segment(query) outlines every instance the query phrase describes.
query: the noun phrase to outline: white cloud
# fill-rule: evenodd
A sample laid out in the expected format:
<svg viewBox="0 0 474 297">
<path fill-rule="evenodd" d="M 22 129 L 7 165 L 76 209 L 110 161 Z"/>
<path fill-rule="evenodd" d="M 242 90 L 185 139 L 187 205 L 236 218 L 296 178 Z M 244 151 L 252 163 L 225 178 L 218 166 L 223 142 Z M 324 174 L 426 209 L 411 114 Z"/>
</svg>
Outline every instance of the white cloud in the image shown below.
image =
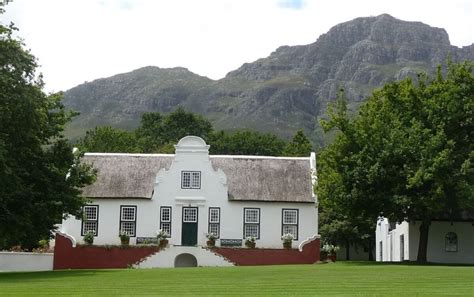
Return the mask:
<svg viewBox="0 0 474 297">
<path fill-rule="evenodd" d="M 450 36 L 451 42 L 457 46 L 468 45 L 474 42 L 474 8 L 471 1 L 457 1 L 401 0 L 397 1 L 369 0 L 350 1 L 336 0 L 331 1 L 291 0 L 237 0 L 233 1 L 207 0 L 114 0 L 47 0 L 37 1 L 15 0 L 6 7 L 7 13 L 1 18 L 14 21 L 20 29 L 19 34 L 40 62 L 48 90 L 64 90 L 81 83 L 150 65 L 158 66 L 163 68 L 181 66 L 201 75 L 217 79 L 244 63 L 267 56 L 279 46 L 311 43 L 336 24 L 358 17 L 388 13 L 403 20 L 424 22 L 432 26 L 445 28 Z"/>
</svg>

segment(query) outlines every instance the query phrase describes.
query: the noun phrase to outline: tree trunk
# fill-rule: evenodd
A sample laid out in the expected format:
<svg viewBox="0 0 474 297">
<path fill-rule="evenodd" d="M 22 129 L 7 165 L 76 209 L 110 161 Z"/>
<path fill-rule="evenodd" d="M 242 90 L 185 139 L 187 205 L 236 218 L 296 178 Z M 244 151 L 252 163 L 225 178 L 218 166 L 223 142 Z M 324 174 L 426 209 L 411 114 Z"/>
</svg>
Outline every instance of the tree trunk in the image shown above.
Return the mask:
<svg viewBox="0 0 474 297">
<path fill-rule="evenodd" d="M 372 237 L 367 240 L 368 247 L 367 245 L 368 255 L 368 260 L 370 261 L 374 261 L 374 257 L 373 253 L 374 249 L 373 248 L 375 245 L 375 239 L 374 241 Z"/>
<path fill-rule="evenodd" d="M 350 260 L 350 253 L 349 248 L 350 250 L 350 244 L 348 240 L 347 239 L 345 244 L 346 250 L 346 260 Z"/>
<path fill-rule="evenodd" d="M 429 220 L 423 220 L 419 228 L 420 237 L 419 242 L 418 253 L 417 258 L 417 262 L 422 263 L 426 263 L 427 261 L 428 236 L 429 232 L 430 222 Z"/>
</svg>

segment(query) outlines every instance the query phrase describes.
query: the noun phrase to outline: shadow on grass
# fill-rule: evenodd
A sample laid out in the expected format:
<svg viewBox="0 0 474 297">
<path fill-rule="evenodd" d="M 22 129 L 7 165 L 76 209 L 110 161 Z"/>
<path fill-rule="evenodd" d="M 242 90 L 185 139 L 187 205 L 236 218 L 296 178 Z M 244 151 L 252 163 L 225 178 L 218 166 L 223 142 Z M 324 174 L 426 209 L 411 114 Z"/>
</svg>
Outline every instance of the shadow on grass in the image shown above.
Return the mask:
<svg viewBox="0 0 474 297">
<path fill-rule="evenodd" d="M 60 279 L 65 277 L 90 276 L 107 274 L 120 272 L 127 269 L 99 269 L 95 270 L 62 270 L 52 271 L 30 272 L 0 272 L 0 283 L 5 282 L 12 282 L 19 281 L 23 282 L 43 280 L 53 280 Z"/>
<path fill-rule="evenodd" d="M 342 264 L 348 266 L 444 266 L 442 267 L 450 266 L 473 267 L 474 267 L 474 264 L 449 263 L 435 263 L 431 262 L 425 263 L 421 263 L 413 261 L 395 262 L 387 262 L 365 261 L 354 261 L 342 260 L 338 260 L 336 263 Z"/>
</svg>

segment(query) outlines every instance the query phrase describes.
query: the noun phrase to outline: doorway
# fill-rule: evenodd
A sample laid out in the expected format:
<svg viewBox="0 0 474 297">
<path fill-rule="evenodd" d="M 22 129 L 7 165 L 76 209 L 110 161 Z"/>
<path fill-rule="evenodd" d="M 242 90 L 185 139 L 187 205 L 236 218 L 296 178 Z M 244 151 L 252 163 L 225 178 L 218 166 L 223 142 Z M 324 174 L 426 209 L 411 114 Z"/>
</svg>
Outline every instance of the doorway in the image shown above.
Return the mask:
<svg viewBox="0 0 474 297">
<path fill-rule="evenodd" d="M 195 246 L 197 243 L 198 218 L 198 207 L 183 207 L 182 218 L 182 235 L 181 244 L 184 246 Z"/>
</svg>

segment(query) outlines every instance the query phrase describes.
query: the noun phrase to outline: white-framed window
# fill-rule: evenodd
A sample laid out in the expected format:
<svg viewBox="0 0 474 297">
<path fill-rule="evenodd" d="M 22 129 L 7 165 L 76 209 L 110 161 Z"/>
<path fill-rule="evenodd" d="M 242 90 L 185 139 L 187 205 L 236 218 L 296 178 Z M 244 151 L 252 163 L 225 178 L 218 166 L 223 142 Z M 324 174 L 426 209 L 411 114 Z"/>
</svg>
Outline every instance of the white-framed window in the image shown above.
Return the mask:
<svg viewBox="0 0 474 297">
<path fill-rule="evenodd" d="M 96 236 L 98 235 L 98 224 L 99 210 L 99 206 L 97 205 L 87 205 L 83 207 L 83 217 L 81 231 L 81 235 L 84 236 L 87 232 L 92 231 L 95 237 Z"/>
<path fill-rule="evenodd" d="M 160 210 L 160 229 L 166 231 L 171 237 L 171 224 L 172 212 L 172 208 L 170 207 L 161 207 Z"/>
<path fill-rule="evenodd" d="M 136 215 L 137 211 L 137 206 L 123 205 L 121 206 L 120 207 L 120 221 L 119 232 L 123 232 L 127 233 L 130 237 L 135 237 L 136 235 L 136 223 L 137 219 Z"/>
<path fill-rule="evenodd" d="M 181 188 L 184 189 L 200 189 L 201 187 L 201 172 L 197 171 L 182 171 L 181 174 Z"/>
<path fill-rule="evenodd" d="M 183 222 L 186 223 L 195 223 L 197 222 L 198 210 L 197 208 L 192 207 L 185 207 L 187 208 L 183 208 Z"/>
<path fill-rule="evenodd" d="M 214 207 L 210 207 L 209 210 L 208 229 L 208 233 L 212 233 L 216 235 L 218 239 L 220 236 L 220 208 Z"/>
<path fill-rule="evenodd" d="M 448 252 L 457 252 L 458 248 L 458 238 L 456 233 L 454 232 L 448 232 L 445 236 L 445 251 Z"/>
<path fill-rule="evenodd" d="M 282 209 L 282 236 L 283 234 L 287 234 L 289 233 L 293 235 L 295 240 L 298 240 L 298 225 L 299 213 L 298 209 Z"/>
<path fill-rule="evenodd" d="M 260 209 L 258 208 L 244 208 L 244 219 L 243 236 L 244 240 L 247 237 L 252 236 L 258 239 L 260 238 Z"/>
</svg>

